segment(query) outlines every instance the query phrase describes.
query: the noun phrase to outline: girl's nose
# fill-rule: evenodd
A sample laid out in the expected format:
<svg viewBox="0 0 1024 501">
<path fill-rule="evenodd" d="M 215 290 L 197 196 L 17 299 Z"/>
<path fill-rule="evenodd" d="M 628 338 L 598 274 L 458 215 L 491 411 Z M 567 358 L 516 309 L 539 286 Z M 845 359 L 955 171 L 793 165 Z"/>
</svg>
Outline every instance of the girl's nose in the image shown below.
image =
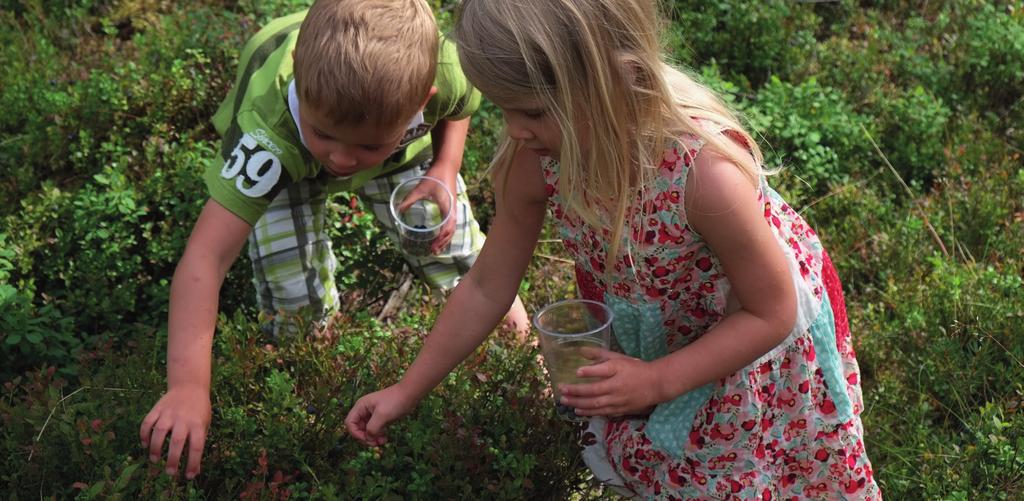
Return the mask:
<svg viewBox="0 0 1024 501">
<path fill-rule="evenodd" d="M 514 140 L 528 140 L 533 138 L 532 132 L 527 128 L 518 123 L 518 121 L 510 120 L 506 122 L 507 133 Z"/>
</svg>

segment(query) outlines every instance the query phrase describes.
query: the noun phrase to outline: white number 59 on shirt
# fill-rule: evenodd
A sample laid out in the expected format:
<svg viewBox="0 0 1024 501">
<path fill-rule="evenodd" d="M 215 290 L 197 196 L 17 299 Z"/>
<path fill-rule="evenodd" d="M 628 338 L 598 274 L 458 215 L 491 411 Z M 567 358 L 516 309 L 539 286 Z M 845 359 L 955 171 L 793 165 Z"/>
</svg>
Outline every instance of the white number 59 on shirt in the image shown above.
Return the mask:
<svg viewBox="0 0 1024 501">
<path fill-rule="evenodd" d="M 264 149 L 251 134 L 245 133 L 241 139 L 222 169 L 221 175 L 226 179 L 236 178 L 236 186 L 239 191 L 247 196 L 255 198 L 264 196 L 275 186 L 280 178 L 282 168 L 281 163 L 275 155 Z"/>
</svg>

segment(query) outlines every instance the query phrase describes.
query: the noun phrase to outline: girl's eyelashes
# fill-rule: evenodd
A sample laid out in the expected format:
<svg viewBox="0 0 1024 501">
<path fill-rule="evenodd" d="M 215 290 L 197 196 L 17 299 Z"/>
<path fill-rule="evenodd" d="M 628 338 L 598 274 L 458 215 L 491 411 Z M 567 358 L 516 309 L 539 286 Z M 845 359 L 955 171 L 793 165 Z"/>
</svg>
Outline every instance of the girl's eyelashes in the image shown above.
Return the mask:
<svg viewBox="0 0 1024 501">
<path fill-rule="evenodd" d="M 521 113 L 527 118 L 536 120 L 545 117 L 545 110 L 525 110 Z"/>
</svg>

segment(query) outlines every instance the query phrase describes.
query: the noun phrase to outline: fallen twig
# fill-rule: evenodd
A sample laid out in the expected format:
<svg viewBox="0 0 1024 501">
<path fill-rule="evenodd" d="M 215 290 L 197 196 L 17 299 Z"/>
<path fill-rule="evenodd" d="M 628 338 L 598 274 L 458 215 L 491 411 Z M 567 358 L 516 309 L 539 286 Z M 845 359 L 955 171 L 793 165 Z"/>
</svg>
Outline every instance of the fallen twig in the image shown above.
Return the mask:
<svg viewBox="0 0 1024 501">
<path fill-rule="evenodd" d="M 914 204 L 915 194 L 902 178 L 892 165 L 864 126 L 860 124 L 862 130 L 876 151 L 907 193 L 911 198 L 912 207 L 916 208 L 919 214 L 932 237 L 938 245 L 944 256 L 948 259 L 950 256 L 944 244 L 929 220 L 926 213 Z"/>
<path fill-rule="evenodd" d="M 49 422 L 57 408 L 65 401 L 80 392 L 87 389 L 91 389 L 113 391 L 135 391 L 140 392 L 146 390 L 134 390 L 122 388 L 109 388 L 103 387 L 99 388 L 95 388 L 87 386 L 83 386 L 60 399 L 51 410 L 34 440 L 35 444 L 39 442 Z M 30 453 L 27 461 L 31 461 L 35 449 L 33 448 Z"/>
</svg>

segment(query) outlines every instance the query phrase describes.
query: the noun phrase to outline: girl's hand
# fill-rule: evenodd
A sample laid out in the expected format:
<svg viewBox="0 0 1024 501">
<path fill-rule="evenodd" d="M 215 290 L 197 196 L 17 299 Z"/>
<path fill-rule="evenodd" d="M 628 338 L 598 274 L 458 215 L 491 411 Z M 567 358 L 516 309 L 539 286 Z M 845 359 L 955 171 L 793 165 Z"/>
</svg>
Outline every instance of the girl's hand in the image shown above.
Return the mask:
<svg viewBox="0 0 1024 501">
<path fill-rule="evenodd" d="M 442 181 L 450 193 L 451 197 L 435 183 L 428 180 L 421 181 L 406 197 L 398 209 L 401 212 L 407 209 L 419 200 L 426 199 L 432 200 L 438 204 L 443 219 L 453 210 L 453 204 L 457 197 L 456 185 L 455 180 L 442 177 L 431 176 Z M 438 254 L 449 244 L 454 234 L 457 222 L 457 214 L 452 214 L 432 243 L 430 251 L 434 254 Z M 430 172 L 425 173 L 430 176 Z"/>
<path fill-rule="evenodd" d="M 605 360 L 594 365 L 583 367 L 577 370 L 577 377 L 604 378 L 598 382 L 579 384 L 564 384 L 559 386 L 562 396 L 561 403 L 575 408 L 576 414 L 583 416 L 615 416 L 648 414 L 653 410 L 653 406 L 661 402 L 658 396 L 658 377 L 650 363 L 620 353 L 607 350 L 584 350 L 584 356 L 593 360 Z"/>
<path fill-rule="evenodd" d="M 366 395 L 359 399 L 349 412 L 345 420 L 346 427 L 350 435 L 369 446 L 380 446 L 387 442 L 386 428 L 390 423 L 407 414 L 413 409 L 417 402 L 414 398 L 408 395 L 396 384 L 385 389 Z"/>
</svg>

